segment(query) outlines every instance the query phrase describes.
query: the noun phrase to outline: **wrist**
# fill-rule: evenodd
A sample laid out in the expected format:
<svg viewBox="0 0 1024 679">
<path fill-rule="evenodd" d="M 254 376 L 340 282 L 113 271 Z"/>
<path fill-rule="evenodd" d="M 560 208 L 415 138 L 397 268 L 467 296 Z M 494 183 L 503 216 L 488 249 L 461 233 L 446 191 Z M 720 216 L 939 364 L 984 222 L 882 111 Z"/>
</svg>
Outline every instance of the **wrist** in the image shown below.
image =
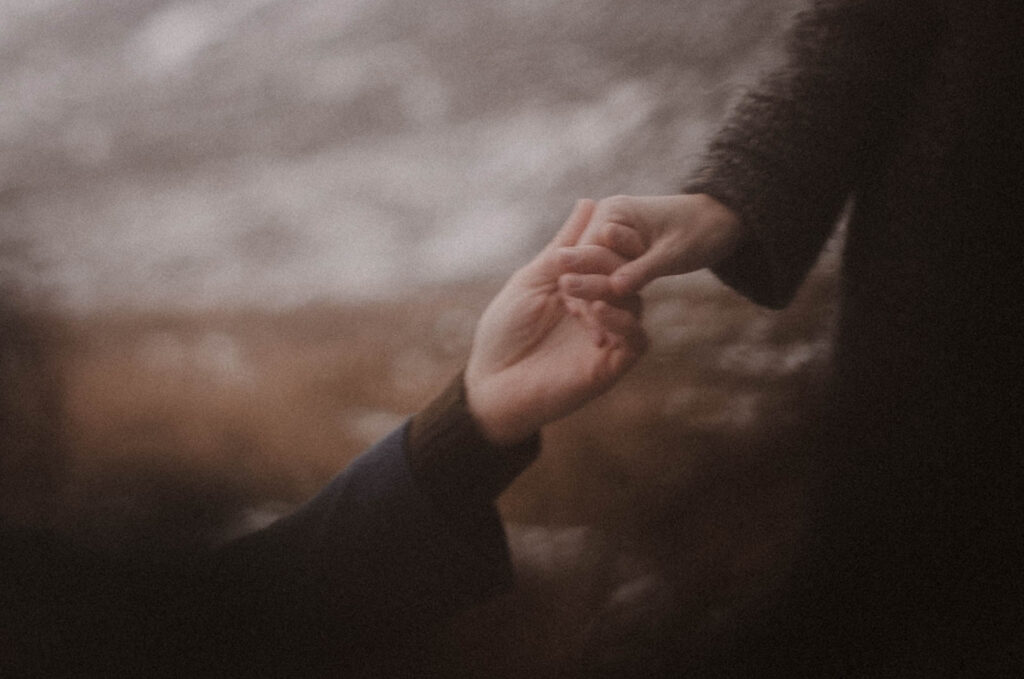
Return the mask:
<svg viewBox="0 0 1024 679">
<path fill-rule="evenodd" d="M 531 424 L 526 418 L 516 414 L 515 409 L 509 406 L 507 394 L 502 394 L 485 380 L 474 375 L 471 368 L 466 370 L 465 381 L 466 407 L 481 433 L 492 444 L 499 447 L 509 447 L 514 446 L 536 434 L 541 426 Z"/>
<path fill-rule="evenodd" d="M 738 246 L 742 240 L 743 234 L 742 222 L 738 214 L 715 198 L 707 194 L 696 194 L 692 196 L 697 210 L 697 214 L 701 215 L 702 230 L 707 236 L 710 259 L 717 261 L 729 256 Z"/>
<path fill-rule="evenodd" d="M 406 451 L 412 473 L 417 482 L 437 504 L 453 517 L 466 515 L 472 508 L 491 503 L 539 454 L 539 437 L 528 437 L 513 446 L 497 446 L 482 430 L 476 417 L 469 411 L 464 375 L 459 373 L 438 397 L 412 418 L 407 432 Z"/>
</svg>

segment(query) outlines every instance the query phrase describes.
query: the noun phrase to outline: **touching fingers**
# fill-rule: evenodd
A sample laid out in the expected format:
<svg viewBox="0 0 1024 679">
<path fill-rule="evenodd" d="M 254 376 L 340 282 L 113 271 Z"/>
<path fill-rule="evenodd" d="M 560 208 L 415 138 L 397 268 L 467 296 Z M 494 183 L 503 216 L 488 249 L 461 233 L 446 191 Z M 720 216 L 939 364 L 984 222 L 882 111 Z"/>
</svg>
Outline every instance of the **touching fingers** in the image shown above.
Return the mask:
<svg viewBox="0 0 1024 679">
<path fill-rule="evenodd" d="M 650 282 L 664 273 L 666 266 L 660 253 L 656 251 L 650 251 L 644 255 L 621 266 L 609 276 L 609 286 L 614 296 L 623 296 L 635 294 Z"/>
<path fill-rule="evenodd" d="M 559 287 L 565 295 L 585 300 L 608 300 L 618 296 L 611 284 L 611 280 L 607 275 L 597 274 L 580 274 L 571 273 L 562 275 L 559 279 Z"/>
<path fill-rule="evenodd" d="M 634 259 L 642 255 L 646 251 L 647 246 L 639 232 L 632 228 L 620 223 L 610 222 L 602 226 L 597 237 L 597 242 L 628 259 Z"/>
<path fill-rule="evenodd" d="M 558 253 L 559 261 L 564 271 L 582 274 L 610 274 L 628 261 L 608 248 L 595 245 L 582 245 L 584 246 L 567 247 L 559 248 Z"/>
</svg>

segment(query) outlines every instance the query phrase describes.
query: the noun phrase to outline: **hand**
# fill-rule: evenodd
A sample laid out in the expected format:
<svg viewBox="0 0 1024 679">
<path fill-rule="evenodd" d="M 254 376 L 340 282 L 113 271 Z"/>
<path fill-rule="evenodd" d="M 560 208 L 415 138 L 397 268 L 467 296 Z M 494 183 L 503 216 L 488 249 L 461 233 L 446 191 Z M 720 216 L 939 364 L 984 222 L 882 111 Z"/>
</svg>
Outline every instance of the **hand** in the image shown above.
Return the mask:
<svg viewBox="0 0 1024 679">
<path fill-rule="evenodd" d="M 589 221 L 595 204 L 591 201 L 580 201 L 553 241 L 531 262 L 514 274 L 484 312 L 478 325 L 465 375 L 468 407 L 491 442 L 507 446 L 525 439 L 547 423 L 566 415 L 609 388 L 646 350 L 646 337 L 640 323 L 640 299 L 635 296 L 594 302 L 591 314 L 570 313 L 559 287 L 559 277 L 572 268 L 585 271 L 590 275 L 608 274 L 626 260 L 597 246 L 573 247 Z"/>
<path fill-rule="evenodd" d="M 580 243 L 602 245 L 631 260 L 608 277 L 568 276 L 563 280 L 563 289 L 569 294 L 584 299 L 605 299 L 612 295 L 633 295 L 656 277 L 690 272 L 715 264 L 734 250 L 741 236 L 740 219 L 734 212 L 706 194 L 684 194 L 670 196 L 616 196 L 599 201 Z"/>
</svg>

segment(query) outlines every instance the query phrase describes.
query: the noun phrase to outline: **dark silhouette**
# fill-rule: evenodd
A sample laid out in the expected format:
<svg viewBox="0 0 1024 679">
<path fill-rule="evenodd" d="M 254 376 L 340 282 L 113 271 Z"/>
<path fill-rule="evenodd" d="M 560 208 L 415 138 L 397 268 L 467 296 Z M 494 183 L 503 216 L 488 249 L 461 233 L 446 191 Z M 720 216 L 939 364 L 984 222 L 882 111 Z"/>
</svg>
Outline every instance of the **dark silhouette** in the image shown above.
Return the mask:
<svg viewBox="0 0 1024 679">
<path fill-rule="evenodd" d="M 815 442 L 829 472 L 812 519 L 816 527 L 798 562 L 784 602 L 743 642 L 707 662 L 709 676 L 1017 676 L 1024 668 L 1024 628 L 1021 373 L 1024 342 L 1024 252 L 1021 248 L 1023 113 L 1016 91 L 1024 78 L 1024 57 L 1019 47 L 1024 15 L 1018 2 L 819 0 L 799 17 L 789 36 L 789 62 L 742 98 L 680 197 L 616 197 L 598 204 L 588 235 L 636 259 L 612 276 L 610 286 L 629 293 L 655 277 L 711 266 L 721 279 L 761 304 L 779 308 L 790 301 L 849 201 L 852 205 L 842 266 L 834 384 L 825 436 Z M 584 298 L 604 283 L 576 281 Z"/>
</svg>

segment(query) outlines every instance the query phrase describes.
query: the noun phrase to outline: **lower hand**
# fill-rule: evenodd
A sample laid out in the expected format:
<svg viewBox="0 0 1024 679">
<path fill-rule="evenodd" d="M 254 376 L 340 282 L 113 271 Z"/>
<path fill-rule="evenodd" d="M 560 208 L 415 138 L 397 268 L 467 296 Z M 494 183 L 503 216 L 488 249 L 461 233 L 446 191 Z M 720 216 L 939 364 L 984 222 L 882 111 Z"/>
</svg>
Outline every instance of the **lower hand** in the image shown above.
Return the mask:
<svg viewBox="0 0 1024 679">
<path fill-rule="evenodd" d="M 580 201 L 554 240 L 531 262 L 516 272 L 487 308 L 479 322 L 465 375 L 468 406 L 488 438 L 495 443 L 508 446 L 528 437 L 544 424 L 565 416 L 609 388 L 645 352 L 647 340 L 640 323 L 640 301 L 635 295 L 599 301 L 591 305 L 592 313 L 582 314 L 570 312 L 558 279 L 569 270 L 582 270 L 593 276 L 607 275 L 625 260 L 600 247 L 574 247 L 592 216 L 593 201 Z"/>
</svg>

